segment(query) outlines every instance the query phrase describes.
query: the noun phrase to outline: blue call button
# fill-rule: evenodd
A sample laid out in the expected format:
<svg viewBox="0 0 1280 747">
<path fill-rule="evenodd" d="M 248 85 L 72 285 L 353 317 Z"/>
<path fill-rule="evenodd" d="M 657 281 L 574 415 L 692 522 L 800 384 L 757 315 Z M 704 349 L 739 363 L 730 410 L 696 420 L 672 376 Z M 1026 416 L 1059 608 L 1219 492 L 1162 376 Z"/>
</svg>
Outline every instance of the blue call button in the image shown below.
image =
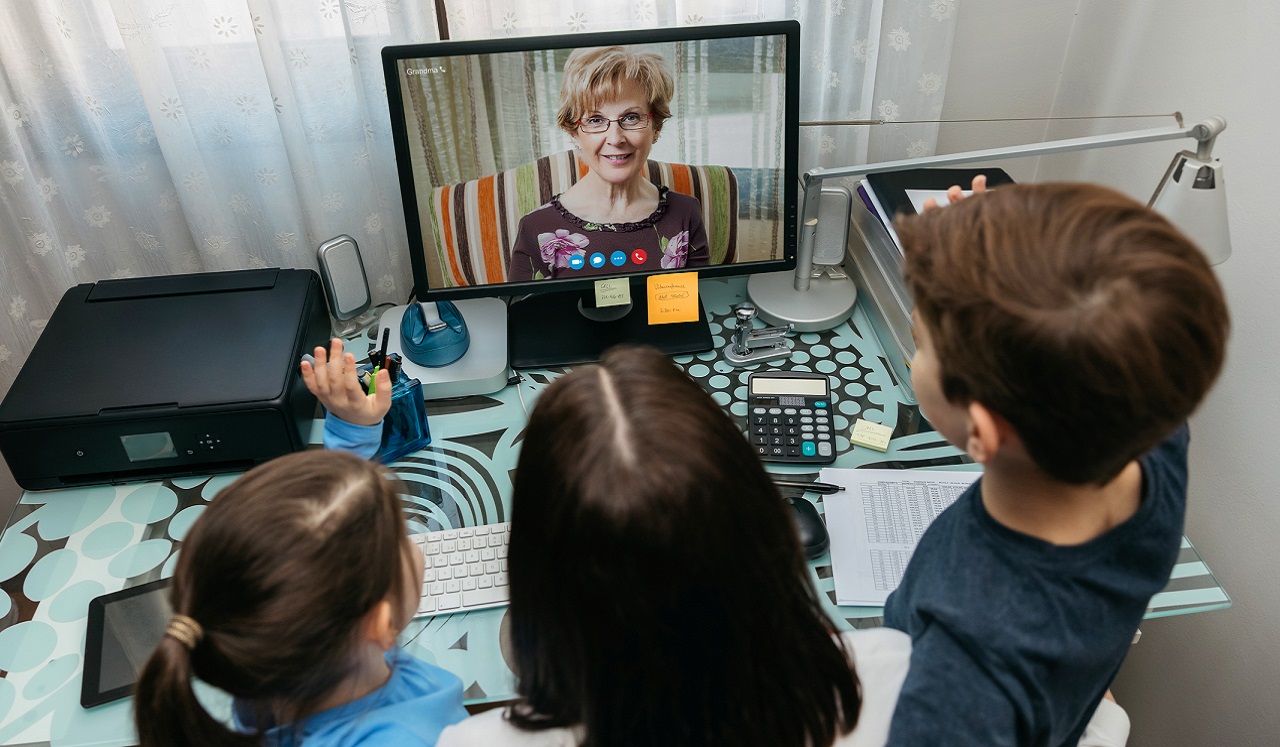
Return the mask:
<svg viewBox="0 0 1280 747">
<path fill-rule="evenodd" d="M 626 263 L 628 256 L 625 252 L 618 250 L 612 253 L 609 258 L 612 265 L 620 267 Z"/>
<path fill-rule="evenodd" d="M 568 267 L 573 270 L 578 270 L 582 269 L 585 263 L 584 257 L 580 254 L 572 254 L 568 260 Z"/>
<path fill-rule="evenodd" d="M 590 255 L 589 262 L 593 268 L 600 268 L 604 266 L 606 260 L 604 254 L 597 252 Z"/>
</svg>

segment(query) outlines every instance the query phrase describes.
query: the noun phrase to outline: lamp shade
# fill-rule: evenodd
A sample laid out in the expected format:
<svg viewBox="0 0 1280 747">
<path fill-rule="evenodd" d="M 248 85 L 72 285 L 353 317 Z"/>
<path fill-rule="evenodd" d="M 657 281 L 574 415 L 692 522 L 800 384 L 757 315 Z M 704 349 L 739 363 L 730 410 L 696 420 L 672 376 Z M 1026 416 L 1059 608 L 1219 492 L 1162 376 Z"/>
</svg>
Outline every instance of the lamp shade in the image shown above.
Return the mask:
<svg viewBox="0 0 1280 747">
<path fill-rule="evenodd" d="M 1185 233 L 1203 252 L 1210 264 L 1219 264 L 1231 255 L 1223 167 L 1219 159 L 1203 160 L 1189 151 L 1182 151 L 1176 155 L 1149 204 Z"/>
</svg>

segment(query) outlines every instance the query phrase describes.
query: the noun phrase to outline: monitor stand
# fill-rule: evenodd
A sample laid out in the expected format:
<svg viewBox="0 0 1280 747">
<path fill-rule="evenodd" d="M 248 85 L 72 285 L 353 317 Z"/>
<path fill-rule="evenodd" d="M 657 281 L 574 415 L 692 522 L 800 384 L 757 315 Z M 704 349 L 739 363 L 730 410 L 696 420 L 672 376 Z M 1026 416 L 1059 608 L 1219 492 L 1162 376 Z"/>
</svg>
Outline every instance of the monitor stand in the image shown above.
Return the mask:
<svg viewBox="0 0 1280 747">
<path fill-rule="evenodd" d="M 633 294 L 630 306 L 595 308 L 593 291 L 583 293 L 565 292 L 538 294 L 511 303 L 508 308 L 508 345 L 511 368 L 543 368 L 597 362 L 608 348 L 623 343 L 651 345 L 670 355 L 700 353 L 714 348 L 705 310 L 699 302 L 699 321 L 656 325 L 648 325 L 647 298 L 643 293 Z"/>
</svg>

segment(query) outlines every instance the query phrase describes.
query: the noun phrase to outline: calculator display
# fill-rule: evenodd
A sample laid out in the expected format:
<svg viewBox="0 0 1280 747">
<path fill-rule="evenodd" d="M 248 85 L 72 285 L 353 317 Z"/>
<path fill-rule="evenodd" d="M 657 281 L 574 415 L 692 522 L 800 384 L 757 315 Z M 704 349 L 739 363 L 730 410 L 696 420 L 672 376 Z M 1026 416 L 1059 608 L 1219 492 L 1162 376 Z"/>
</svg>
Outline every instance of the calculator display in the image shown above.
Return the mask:
<svg viewBox="0 0 1280 747">
<path fill-rule="evenodd" d="M 827 395 L 827 381 L 818 379 L 780 378 L 774 378 L 752 377 L 751 382 L 751 395 L 785 395 L 816 396 L 821 397 Z"/>
</svg>

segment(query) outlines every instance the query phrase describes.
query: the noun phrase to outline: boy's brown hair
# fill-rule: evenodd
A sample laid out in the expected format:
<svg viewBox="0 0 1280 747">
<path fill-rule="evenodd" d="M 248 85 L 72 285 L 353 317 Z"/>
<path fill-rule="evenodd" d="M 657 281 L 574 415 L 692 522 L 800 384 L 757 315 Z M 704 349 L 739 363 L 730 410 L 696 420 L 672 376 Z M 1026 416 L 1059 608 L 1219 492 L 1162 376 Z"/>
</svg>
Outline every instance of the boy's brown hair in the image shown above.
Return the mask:
<svg viewBox="0 0 1280 747">
<path fill-rule="evenodd" d="M 897 227 L 906 258 L 905 275 L 920 319 L 927 325 L 936 352 L 944 397 L 954 404 L 980 402 L 1012 423 L 1034 461 L 1052 478 L 1072 484 L 1105 483 L 1164 438 L 1193 412 L 1221 370 L 1228 329 L 1228 315 L 1220 285 L 1200 251 L 1160 214 L 1117 192 L 1093 184 L 1008 185 L 942 209 L 900 220 Z"/>
</svg>

